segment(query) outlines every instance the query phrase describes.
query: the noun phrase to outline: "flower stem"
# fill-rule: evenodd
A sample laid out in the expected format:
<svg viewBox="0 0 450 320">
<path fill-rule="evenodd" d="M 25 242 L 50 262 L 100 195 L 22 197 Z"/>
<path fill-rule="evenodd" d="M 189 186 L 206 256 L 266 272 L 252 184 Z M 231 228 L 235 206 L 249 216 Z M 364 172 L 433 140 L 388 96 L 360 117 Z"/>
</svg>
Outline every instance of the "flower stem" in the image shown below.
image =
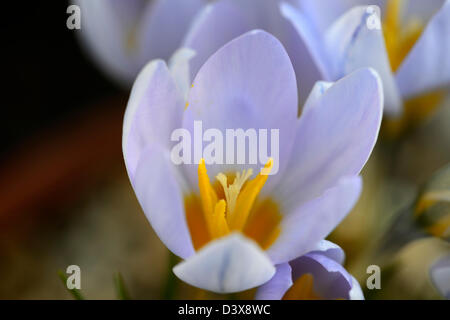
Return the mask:
<svg viewBox="0 0 450 320">
<path fill-rule="evenodd" d="M 167 300 L 175 299 L 174 298 L 178 285 L 178 281 L 175 275 L 172 270 L 174 266 L 178 263 L 178 259 L 173 253 L 169 252 L 169 265 L 168 272 L 166 277 L 166 281 L 163 292 L 162 297 L 162 299 Z"/>
</svg>

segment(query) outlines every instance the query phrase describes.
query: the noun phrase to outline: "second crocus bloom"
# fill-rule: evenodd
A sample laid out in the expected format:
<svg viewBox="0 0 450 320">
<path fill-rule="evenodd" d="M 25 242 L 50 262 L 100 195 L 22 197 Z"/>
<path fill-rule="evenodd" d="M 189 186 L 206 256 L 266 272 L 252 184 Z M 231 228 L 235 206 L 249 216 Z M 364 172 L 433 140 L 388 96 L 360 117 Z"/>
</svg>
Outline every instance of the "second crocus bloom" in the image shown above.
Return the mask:
<svg viewBox="0 0 450 320">
<path fill-rule="evenodd" d="M 328 241 L 323 240 L 310 252 L 288 263 L 278 265 L 276 274 L 272 279 L 257 290 L 256 299 L 265 300 L 308 300 L 339 299 L 362 300 L 364 297 L 360 286 L 356 279 L 347 272 L 342 265 L 345 257 L 343 250 L 338 246 Z"/>
</svg>

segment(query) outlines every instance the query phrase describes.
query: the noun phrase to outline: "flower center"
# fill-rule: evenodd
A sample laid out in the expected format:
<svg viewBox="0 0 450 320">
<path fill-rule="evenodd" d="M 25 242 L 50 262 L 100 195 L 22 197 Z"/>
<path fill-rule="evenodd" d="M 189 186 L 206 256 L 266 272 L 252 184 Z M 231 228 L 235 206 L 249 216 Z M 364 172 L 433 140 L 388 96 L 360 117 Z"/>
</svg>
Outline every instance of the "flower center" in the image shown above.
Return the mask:
<svg viewBox="0 0 450 320">
<path fill-rule="evenodd" d="M 251 169 L 238 172 L 233 175 L 227 175 L 220 172 L 216 177 L 216 183 L 211 185 L 203 158 L 198 165 L 198 180 L 200 195 L 195 194 L 185 197 L 185 205 L 186 217 L 194 247 L 197 250 L 210 241 L 225 236 L 234 231 L 239 231 L 253 239 L 263 248 L 270 246 L 279 234 L 279 224 L 281 217 L 277 205 L 271 199 L 258 200 L 258 196 L 264 185 L 273 166 L 273 159 L 269 160 L 261 172 L 254 179 L 249 180 L 253 173 Z"/>
<path fill-rule="evenodd" d="M 399 68 L 404 59 L 413 47 L 416 42 L 419 38 L 424 28 L 423 24 L 420 20 L 413 18 L 409 19 L 406 23 L 402 23 L 401 18 L 401 14 L 403 10 L 404 2 L 403 0 L 388 0 L 386 11 L 386 16 L 383 23 L 383 31 L 387 50 L 391 66 L 394 72 Z"/>
<path fill-rule="evenodd" d="M 383 22 L 383 31 L 388 55 L 392 70 L 396 72 L 417 41 L 424 30 L 424 26 L 423 22 L 416 18 L 410 18 L 407 22 L 401 21 L 401 15 L 404 8 L 404 0 L 388 0 L 386 11 L 386 16 Z M 403 115 L 395 119 L 389 119 L 383 122 L 383 131 L 388 138 L 397 138 L 408 130 L 417 126 L 430 116 L 435 111 L 437 106 L 441 103 L 445 96 L 445 92 L 441 91 L 436 91 L 409 99 L 405 101 Z"/>
<path fill-rule="evenodd" d="M 323 300 L 319 295 L 315 293 L 313 284 L 315 280 L 311 274 L 304 274 L 298 278 L 289 289 L 285 294 L 282 299 L 285 300 Z"/>
</svg>

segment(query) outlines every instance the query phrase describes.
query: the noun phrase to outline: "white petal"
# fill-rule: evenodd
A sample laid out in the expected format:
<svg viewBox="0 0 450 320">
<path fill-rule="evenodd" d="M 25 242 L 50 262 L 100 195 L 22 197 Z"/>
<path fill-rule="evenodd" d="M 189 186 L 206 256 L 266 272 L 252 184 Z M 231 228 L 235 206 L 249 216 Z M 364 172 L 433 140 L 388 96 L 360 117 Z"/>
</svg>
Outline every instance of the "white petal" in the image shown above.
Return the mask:
<svg viewBox="0 0 450 320">
<path fill-rule="evenodd" d="M 319 81 L 315 83 L 315 84 L 305 103 L 303 110 L 304 113 L 308 111 L 310 109 L 316 106 L 318 101 L 319 101 L 322 96 L 328 89 L 334 85 L 334 82 Z"/>
<path fill-rule="evenodd" d="M 336 244 L 327 240 L 321 240 L 321 241 L 317 243 L 315 247 L 311 250 L 312 253 L 317 252 L 319 252 L 324 255 L 342 265 L 344 263 L 345 257 L 345 253 L 341 247 L 340 247 Z"/>
<path fill-rule="evenodd" d="M 358 281 L 352 276 L 352 288 L 349 293 L 349 296 L 350 300 L 364 300 L 364 295 L 362 291 L 361 287 Z"/>
<path fill-rule="evenodd" d="M 276 266 L 276 274 L 267 282 L 260 287 L 258 289 L 255 295 L 255 300 L 281 300 L 286 292 L 291 287 L 293 283 L 292 276 L 292 271 L 291 267 L 288 263 L 284 263 Z"/>
<path fill-rule="evenodd" d="M 407 98 L 419 95 L 428 91 L 434 90 L 450 86 L 450 1 L 447 0 L 442 8 L 431 20 L 421 36 L 411 51 L 402 64 L 397 72 L 396 78 L 403 96 Z"/>
<path fill-rule="evenodd" d="M 259 130 L 265 130 L 267 134 L 267 155 L 273 158 L 275 163 L 263 192 L 268 192 L 275 185 L 287 163 L 292 146 L 297 124 L 298 105 L 296 79 L 292 64 L 282 45 L 275 37 L 264 31 L 256 30 L 247 33 L 231 41 L 212 55 L 202 67 L 194 80 L 189 95 L 189 104 L 183 119 L 183 127 L 189 130 L 196 140 L 194 128 L 196 121 L 202 121 L 203 132 L 209 129 L 219 130 L 226 139 L 227 130 L 252 130 L 255 136 L 259 136 Z M 249 154 L 257 144 L 245 143 L 238 151 L 246 156 L 244 160 L 245 164 L 237 163 L 235 151 L 233 164 L 225 164 L 227 157 L 231 158 L 225 147 L 221 160 L 222 164 L 211 164 L 206 160 L 210 177 L 216 176 L 220 172 L 237 172 L 247 168 L 252 168 L 255 175 L 269 161 L 253 150 L 254 162 L 250 164 Z M 197 166 L 186 166 L 193 185 L 197 185 Z M 271 139 L 272 131 L 276 133 L 279 139 Z M 195 164 L 200 160 L 198 156 L 193 159 Z M 262 153 L 261 147 L 257 151 Z"/>
<path fill-rule="evenodd" d="M 431 267 L 430 272 L 431 279 L 434 285 L 438 290 L 441 295 L 447 299 L 450 299 L 450 256 L 446 256 L 440 259 Z"/>
<path fill-rule="evenodd" d="M 352 209 L 360 195 L 362 182 L 359 177 L 342 178 L 337 186 L 328 190 L 320 197 L 308 202 L 283 218 L 281 224 L 281 230 L 280 234 L 272 246 L 268 249 L 267 253 L 276 264 L 287 262 L 313 250 L 319 241 L 324 239 L 343 219 Z"/>
<path fill-rule="evenodd" d="M 174 165 L 171 161 L 169 151 L 155 143 L 148 146 L 142 153 L 136 169 L 136 174 L 131 180 L 135 193 L 148 220 L 159 237 L 169 249 L 175 254 L 183 258 L 187 258 L 194 254 L 194 250 L 187 224 L 184 207 L 183 194 L 185 191 L 186 185 L 180 173 L 180 168 Z"/>
<path fill-rule="evenodd" d="M 305 0 L 297 0 L 300 8 L 309 18 L 311 23 L 315 24 L 319 31 L 323 32 L 340 16 L 353 7 L 365 5 L 376 5 L 380 7 L 384 7 L 385 0 L 321 0 L 317 1 Z"/>
<path fill-rule="evenodd" d="M 231 293 L 246 290 L 262 284 L 270 280 L 275 273 L 275 268 L 268 257 L 255 242 L 237 233 L 228 236 L 212 242 L 207 245 L 190 258 L 174 267 L 173 271 L 180 279 L 196 287 L 219 293 Z"/>
<path fill-rule="evenodd" d="M 135 82 L 130 96 L 124 118 L 122 145 L 125 161 L 129 176 L 132 179 L 142 151 L 151 143 L 155 141 L 164 146 L 169 147 L 172 143 L 170 139 L 173 130 L 180 127 L 184 106 L 181 94 L 174 82 L 165 63 L 161 60 L 156 60 L 149 63 L 141 72 Z"/>
<path fill-rule="evenodd" d="M 364 67 L 370 67 L 376 70 L 382 79 L 385 99 L 385 112 L 391 115 L 398 115 L 402 110 L 402 100 L 393 74 L 390 65 L 381 28 L 379 8 L 375 6 L 367 7 L 356 7 L 350 10 L 338 19 L 327 31 L 325 37 L 327 51 L 332 64 L 334 79 L 337 79 L 357 69 Z"/>
<path fill-rule="evenodd" d="M 179 48 L 174 54 L 171 58 L 169 62 L 169 66 L 170 72 L 184 98 L 187 101 L 188 92 L 192 82 L 190 71 L 190 60 L 194 58 L 196 54 L 194 50 L 187 48 Z"/>
<path fill-rule="evenodd" d="M 324 93 L 318 101 L 316 106 L 307 110 L 301 116 L 293 151 L 289 164 L 279 186 L 274 192 L 282 207 L 282 212 L 288 214 L 294 208 L 309 200 L 319 196 L 327 189 L 333 187 L 341 177 L 359 174 L 369 157 L 376 142 L 381 122 L 383 101 L 382 84 L 377 74 L 372 69 L 361 69 L 338 81 Z"/>
</svg>

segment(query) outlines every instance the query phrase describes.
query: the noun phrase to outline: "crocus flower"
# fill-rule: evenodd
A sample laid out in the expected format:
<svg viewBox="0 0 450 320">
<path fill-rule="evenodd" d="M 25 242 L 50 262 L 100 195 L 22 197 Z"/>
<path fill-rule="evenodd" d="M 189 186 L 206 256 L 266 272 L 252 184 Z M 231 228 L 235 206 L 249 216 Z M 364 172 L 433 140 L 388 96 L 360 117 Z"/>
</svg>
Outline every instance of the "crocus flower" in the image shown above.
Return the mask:
<svg viewBox="0 0 450 320">
<path fill-rule="evenodd" d="M 95 61 L 108 75 L 124 86 L 131 85 L 142 67 L 149 61 L 157 58 L 168 59 L 180 45 L 186 31 L 197 12 L 206 4 L 208 0 L 93 0 L 74 0 L 74 4 L 79 5 L 81 9 L 81 29 L 78 33 L 82 42 Z"/>
<path fill-rule="evenodd" d="M 301 118 L 297 117 L 298 104 L 296 78 L 290 59 L 282 45 L 275 37 L 263 31 L 255 30 L 236 38 L 214 53 L 200 69 L 189 89 L 187 108 L 184 98 L 165 63 L 159 60 L 148 63 L 135 82 L 125 114 L 123 136 L 123 153 L 130 180 L 139 201 L 154 230 L 169 249 L 184 260 L 174 268 L 174 273 L 182 280 L 194 286 L 221 293 L 242 291 L 265 283 L 273 277 L 276 265 L 288 262 L 313 250 L 349 212 L 359 197 L 361 186 L 360 171 L 369 157 L 377 138 L 381 121 L 383 98 L 381 81 L 372 69 L 361 69 L 332 84 L 318 84 L 308 100 Z M 279 155 L 269 159 L 260 173 L 261 165 L 243 164 L 208 164 L 202 158 L 195 165 L 173 163 L 171 155 L 174 142 L 170 140 L 175 128 L 184 128 L 195 137 L 194 121 L 202 121 L 204 130 L 213 129 L 223 132 L 227 129 L 279 129 Z M 274 176 L 268 174 L 275 167 L 279 168 Z M 259 173 L 252 177 L 252 170 Z"/>
<path fill-rule="evenodd" d="M 435 287 L 444 298 L 450 300 L 450 254 L 440 259 L 435 263 L 433 265 L 430 269 L 430 277 Z"/>
<path fill-rule="evenodd" d="M 371 1 L 362 0 L 346 1 L 315 1 L 299 0 L 297 6 L 282 4 L 282 13 L 288 18 L 307 44 L 317 64 L 321 66 L 322 80 L 333 81 L 361 67 L 372 67 L 378 72 L 383 82 L 385 98 L 385 112 L 393 121 L 388 123 L 389 131 L 395 134 L 419 123 L 441 102 L 450 85 L 450 11 L 450 1 L 438 0 L 429 1 L 415 0 L 403 1 L 399 0 Z M 378 6 L 367 6 L 367 4 L 377 4 Z"/>
<path fill-rule="evenodd" d="M 338 246 L 328 241 L 324 240 L 312 251 L 288 263 L 281 264 L 276 267 L 276 274 L 269 282 L 258 288 L 255 298 L 261 300 L 279 300 L 279 299 L 292 300 L 344 299 L 359 300 L 365 299 L 360 286 L 356 279 L 348 273 L 342 265 L 344 261 L 345 255 L 342 249 Z"/>
</svg>

